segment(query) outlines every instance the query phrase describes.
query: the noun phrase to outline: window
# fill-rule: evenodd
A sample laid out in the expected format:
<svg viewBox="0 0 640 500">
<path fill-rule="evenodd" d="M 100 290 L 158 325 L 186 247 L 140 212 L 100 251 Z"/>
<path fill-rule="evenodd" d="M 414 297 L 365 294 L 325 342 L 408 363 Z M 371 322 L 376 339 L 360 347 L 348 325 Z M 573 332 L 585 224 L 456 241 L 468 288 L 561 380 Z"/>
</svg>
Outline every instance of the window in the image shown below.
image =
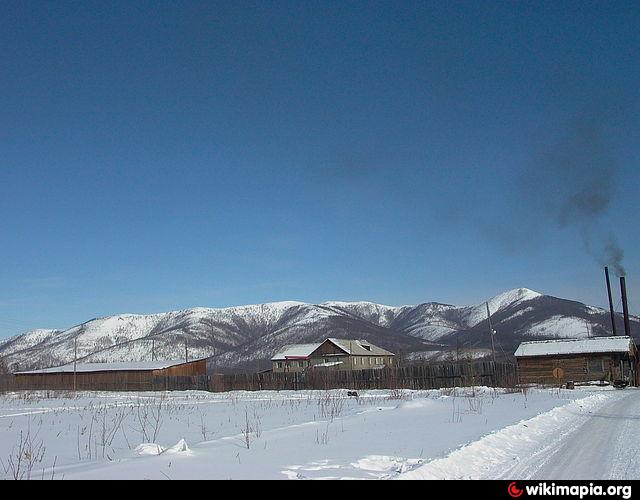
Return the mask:
<svg viewBox="0 0 640 500">
<path fill-rule="evenodd" d="M 277 365 L 278 368 L 281 369 L 283 368 L 283 364 L 282 362 L 278 362 Z"/>
<path fill-rule="evenodd" d="M 603 373 L 605 372 L 604 363 L 602 359 L 590 359 L 589 362 L 589 372 L 592 373 Z"/>
<path fill-rule="evenodd" d="M 304 361 L 300 361 L 299 360 L 298 365 L 300 368 L 304 368 L 305 367 L 305 363 Z"/>
</svg>

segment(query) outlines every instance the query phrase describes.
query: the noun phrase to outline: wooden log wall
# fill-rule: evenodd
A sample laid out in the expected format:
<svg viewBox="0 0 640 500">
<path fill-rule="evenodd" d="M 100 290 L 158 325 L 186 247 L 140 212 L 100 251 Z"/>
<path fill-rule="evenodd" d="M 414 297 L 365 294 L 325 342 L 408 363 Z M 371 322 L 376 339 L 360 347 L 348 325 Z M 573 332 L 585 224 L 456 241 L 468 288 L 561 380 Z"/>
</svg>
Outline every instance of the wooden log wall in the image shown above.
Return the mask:
<svg viewBox="0 0 640 500">
<path fill-rule="evenodd" d="M 554 357 L 522 358 L 518 359 L 519 379 L 520 383 L 525 384 L 562 385 L 569 381 L 580 383 L 604 380 L 609 381 L 622 378 L 621 362 L 626 366 L 629 361 L 622 356 L 606 355 L 585 355 L 569 357 Z M 592 365 L 595 361 L 600 370 L 594 370 Z"/>
</svg>

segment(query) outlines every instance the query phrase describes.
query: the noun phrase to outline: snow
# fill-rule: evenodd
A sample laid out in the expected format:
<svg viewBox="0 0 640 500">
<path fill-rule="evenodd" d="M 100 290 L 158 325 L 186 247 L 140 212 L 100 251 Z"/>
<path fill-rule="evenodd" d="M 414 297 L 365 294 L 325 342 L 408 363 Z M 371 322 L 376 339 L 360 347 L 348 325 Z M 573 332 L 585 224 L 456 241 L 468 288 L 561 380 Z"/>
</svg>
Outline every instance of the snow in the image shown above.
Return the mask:
<svg viewBox="0 0 640 500">
<path fill-rule="evenodd" d="M 181 439 L 177 444 L 169 448 L 165 448 L 155 443 L 144 443 L 136 447 L 134 451 L 137 455 L 144 456 L 148 456 L 171 455 L 179 453 L 189 453 L 190 450 L 185 440 Z"/>
<path fill-rule="evenodd" d="M 492 355 L 491 349 L 477 348 L 464 348 L 456 349 L 450 348 L 446 350 L 425 351 L 408 354 L 405 358 L 408 361 L 428 361 L 433 363 L 459 361 L 478 360 L 486 358 Z"/>
<path fill-rule="evenodd" d="M 2 347 L 3 355 L 8 355 L 21 350 L 31 348 L 40 344 L 54 337 L 58 334 L 63 333 L 59 330 L 51 329 L 35 329 L 20 335 L 15 336 L 0 343 L 0 347 Z"/>
<path fill-rule="evenodd" d="M 490 308 L 495 308 L 499 309 L 505 306 L 516 302 L 533 300 L 544 296 L 541 293 L 527 288 L 517 288 L 498 295 L 490 300 Z"/>
<path fill-rule="evenodd" d="M 596 337 L 585 339 L 569 339 L 527 342 L 521 343 L 515 354 L 516 357 L 529 357 L 546 356 L 594 353 L 610 353 L 615 352 L 624 353 L 628 352 L 632 349 L 633 341 L 630 337 Z"/>
<path fill-rule="evenodd" d="M 339 312 L 345 312 L 359 318 L 366 318 L 379 325 L 385 327 L 389 327 L 401 312 L 416 306 L 401 306 L 397 307 L 361 301 L 359 302 L 352 302 L 330 301 L 320 305 L 326 307 L 335 309 Z"/>
<path fill-rule="evenodd" d="M 505 322 L 510 321 L 527 314 L 535 311 L 536 310 L 532 307 L 528 307 L 521 309 L 516 312 L 505 319 L 503 321 Z"/>
<path fill-rule="evenodd" d="M 40 370 L 36 370 L 28 372 L 19 372 L 16 374 L 35 374 L 58 373 L 73 373 L 75 369 L 79 373 L 105 372 L 110 371 L 148 371 L 159 370 L 185 364 L 185 360 L 175 360 L 171 361 L 132 362 L 124 363 L 78 363 L 75 368 L 73 364 Z M 192 362 L 197 360 L 191 360 Z"/>
<path fill-rule="evenodd" d="M 322 305 L 333 307 L 348 308 L 364 308 L 380 310 L 385 311 L 396 312 L 404 307 L 412 307 L 410 306 L 399 306 L 401 307 L 391 306 L 365 301 L 328 301 L 321 304 Z"/>
<path fill-rule="evenodd" d="M 576 423 L 569 416 L 582 408 L 594 411 L 632 391 L 566 390 L 533 389 L 524 392 L 478 388 L 430 391 L 359 391 L 359 398 L 348 398 L 347 391 L 255 392 L 236 392 L 221 394 L 194 392 L 158 393 L 81 393 L 77 396 L 61 393 L 19 393 L 0 396 L 0 457 L 4 464 L 29 432 L 33 446 L 40 444 L 47 450 L 42 460 L 34 464 L 32 478 L 87 479 L 390 479 L 413 473 L 427 475 L 440 471 L 452 478 L 465 468 L 464 456 L 468 455 L 469 470 L 482 473 L 480 456 L 489 457 L 493 472 L 512 467 L 515 457 L 531 452 L 526 441 L 519 443 L 519 436 L 538 442 Z M 546 432 L 526 434 L 530 422 L 538 417 Z M 455 468 L 437 467 L 433 461 L 455 459 Z M 12 476 L 0 467 L 0 479 Z M 466 447 L 471 453 L 456 453 Z M 523 451 L 517 456 L 517 443 Z"/>
<path fill-rule="evenodd" d="M 286 346 L 272 358 L 272 361 L 283 361 L 289 359 L 296 359 L 307 358 L 318 348 L 323 344 L 319 343 L 316 343 L 314 344 L 304 344 L 292 345 Z"/>
<path fill-rule="evenodd" d="M 364 340 L 358 340 L 338 339 L 332 338 L 328 340 L 346 352 L 351 355 L 364 356 L 381 356 L 394 355 L 390 352 L 372 344 Z"/>
<path fill-rule="evenodd" d="M 316 368 L 329 367 L 339 366 L 340 365 L 344 363 L 341 361 L 337 361 L 335 362 L 327 362 L 315 365 Z"/>
<path fill-rule="evenodd" d="M 559 315 L 554 315 L 542 321 L 529 326 L 525 333 L 529 336 L 547 338 L 588 338 L 591 332 L 590 325 L 583 320 L 579 320 L 574 317 L 570 317 Z"/>
<path fill-rule="evenodd" d="M 522 303 L 534 300 L 544 296 L 543 295 L 527 288 L 520 288 L 511 290 L 498 295 L 488 300 L 490 313 L 493 315 L 503 310 L 508 307 L 513 307 Z M 477 325 L 482 322 L 487 320 L 486 302 L 479 305 L 467 307 L 461 309 L 466 309 L 466 314 L 464 320 L 466 326 L 470 328 Z"/>
<path fill-rule="evenodd" d="M 522 455 L 509 467 L 504 469 L 500 474 L 501 478 L 520 479 L 540 479 L 552 477 L 559 480 L 610 480 L 627 481 L 640 478 L 640 463 L 637 459 L 639 452 L 637 441 L 632 438 L 637 432 L 637 416 L 640 412 L 640 395 L 637 390 L 628 390 L 611 396 L 603 405 L 582 405 L 574 410 L 572 415 L 556 415 L 566 422 L 553 426 L 548 417 L 540 419 L 542 424 L 547 420 L 548 433 L 540 433 L 539 439 L 532 439 L 540 444 L 527 455 Z M 629 492 L 624 498 L 631 498 L 629 486 Z"/>
<path fill-rule="evenodd" d="M 470 479 L 494 479 L 505 474 L 505 464 L 512 464 L 536 452 L 551 440 L 557 439 L 559 429 L 575 427 L 583 416 L 600 409 L 603 405 L 620 396 L 600 393 L 551 410 L 534 418 L 514 424 L 457 450 L 445 457 L 430 462 L 402 475 L 399 479 L 405 480 Z"/>
</svg>

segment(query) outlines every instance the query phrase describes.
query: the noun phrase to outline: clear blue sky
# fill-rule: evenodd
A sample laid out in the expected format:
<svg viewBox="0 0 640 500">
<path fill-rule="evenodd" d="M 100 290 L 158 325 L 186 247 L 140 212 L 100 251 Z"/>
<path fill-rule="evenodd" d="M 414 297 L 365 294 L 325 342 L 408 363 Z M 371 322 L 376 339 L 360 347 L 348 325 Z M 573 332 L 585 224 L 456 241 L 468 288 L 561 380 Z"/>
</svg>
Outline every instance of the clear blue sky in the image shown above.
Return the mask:
<svg viewBox="0 0 640 500">
<path fill-rule="evenodd" d="M 585 249 L 585 236 L 597 246 L 612 227 L 625 256 L 633 313 L 640 314 L 639 153 L 640 10 L 636 2 L 320 2 L 210 1 L 36 2 L 2 1 L 0 17 L 0 337 L 35 327 L 66 327 L 97 316 L 126 312 L 148 313 L 198 306 L 223 306 L 291 299 L 315 302 L 336 299 L 402 304 L 430 301 L 473 304 L 506 289 L 521 286 L 598 305 L 606 304 L 600 261 Z M 578 202 L 587 212 L 565 217 L 566 199 Z M 587 199 L 596 201 L 597 208 L 582 206 Z M 588 189 L 607 195 L 602 201 Z"/>
</svg>

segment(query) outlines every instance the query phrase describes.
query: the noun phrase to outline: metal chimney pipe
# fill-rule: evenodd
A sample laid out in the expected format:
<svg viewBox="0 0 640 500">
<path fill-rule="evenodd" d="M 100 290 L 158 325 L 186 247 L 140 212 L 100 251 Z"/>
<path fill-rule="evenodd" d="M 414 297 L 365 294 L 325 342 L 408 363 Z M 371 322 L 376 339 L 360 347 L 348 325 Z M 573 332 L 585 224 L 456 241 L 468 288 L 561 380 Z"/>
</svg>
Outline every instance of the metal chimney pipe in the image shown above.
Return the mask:
<svg viewBox="0 0 640 500">
<path fill-rule="evenodd" d="M 631 336 L 631 332 L 629 312 L 626 287 L 626 281 L 624 276 L 620 278 L 622 297 L 624 319 L 625 333 L 627 336 Z"/>
<path fill-rule="evenodd" d="M 612 327 L 613 336 L 617 336 L 617 331 L 616 326 L 614 306 L 612 295 L 611 283 L 610 282 L 609 268 L 605 266 L 605 273 L 606 281 L 608 296 L 610 311 Z"/>
</svg>

